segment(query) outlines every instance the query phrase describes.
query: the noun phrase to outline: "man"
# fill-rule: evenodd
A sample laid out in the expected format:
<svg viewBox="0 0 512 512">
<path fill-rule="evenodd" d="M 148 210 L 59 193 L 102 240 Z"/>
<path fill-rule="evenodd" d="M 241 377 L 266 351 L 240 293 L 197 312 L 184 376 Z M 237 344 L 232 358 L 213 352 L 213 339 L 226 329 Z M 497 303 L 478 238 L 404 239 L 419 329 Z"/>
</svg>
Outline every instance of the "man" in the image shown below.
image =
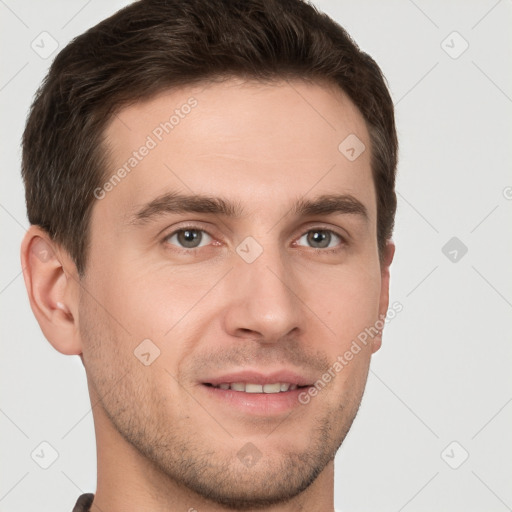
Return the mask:
<svg viewBox="0 0 512 512">
<path fill-rule="evenodd" d="M 397 145 L 392 102 L 380 70 L 372 59 L 359 50 L 340 26 L 302 0 L 143 0 L 130 5 L 71 42 L 56 58 L 31 110 L 23 140 L 23 173 L 30 227 L 21 247 L 22 263 L 31 306 L 46 338 L 60 353 L 80 356 L 86 370 L 96 433 L 98 469 L 97 491 L 81 496 L 74 511 L 109 511 L 333 510 L 334 458 L 354 419 L 362 397 L 372 354 L 380 347 L 388 303 L 389 269 L 395 249 L 391 238 L 396 207 L 395 184 Z"/>
</svg>

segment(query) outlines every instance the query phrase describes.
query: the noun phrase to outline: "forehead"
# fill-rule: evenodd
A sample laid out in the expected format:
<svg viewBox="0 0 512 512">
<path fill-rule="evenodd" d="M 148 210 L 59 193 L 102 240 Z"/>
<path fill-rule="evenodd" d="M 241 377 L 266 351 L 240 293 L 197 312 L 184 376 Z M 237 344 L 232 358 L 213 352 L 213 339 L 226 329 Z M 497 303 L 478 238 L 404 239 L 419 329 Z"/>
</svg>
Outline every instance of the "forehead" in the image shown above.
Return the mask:
<svg viewBox="0 0 512 512">
<path fill-rule="evenodd" d="M 271 216 L 291 198 L 337 193 L 348 193 L 356 196 L 367 208 L 371 217 L 375 215 L 375 198 L 370 165 L 370 142 L 365 122 L 358 109 L 340 89 L 330 84 L 312 84 L 301 81 L 282 81 L 269 84 L 232 78 L 221 83 L 174 89 L 123 109 L 114 116 L 105 131 L 105 142 L 108 149 L 109 161 L 102 185 L 110 183 L 105 197 L 95 205 L 95 214 L 118 223 L 137 207 L 168 191 L 226 197 L 248 206 L 244 210 Z"/>
</svg>

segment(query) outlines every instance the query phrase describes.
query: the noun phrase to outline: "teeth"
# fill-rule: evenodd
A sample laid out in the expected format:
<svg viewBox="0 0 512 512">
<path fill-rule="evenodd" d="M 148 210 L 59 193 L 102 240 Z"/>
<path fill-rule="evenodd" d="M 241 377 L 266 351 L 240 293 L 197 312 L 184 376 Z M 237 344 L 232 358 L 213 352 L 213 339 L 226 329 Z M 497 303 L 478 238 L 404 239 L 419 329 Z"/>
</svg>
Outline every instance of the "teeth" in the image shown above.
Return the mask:
<svg viewBox="0 0 512 512">
<path fill-rule="evenodd" d="M 253 384 L 247 383 L 245 386 L 245 392 L 248 393 L 262 393 L 263 391 L 263 386 L 259 384 Z"/>
<path fill-rule="evenodd" d="M 281 385 L 278 383 L 274 383 L 276 384 L 265 384 L 263 387 L 263 392 L 266 393 L 276 393 L 280 392 Z"/>
<path fill-rule="evenodd" d="M 296 390 L 298 386 L 296 384 L 282 383 L 276 383 L 264 384 L 264 385 L 252 383 L 234 382 L 236 383 L 222 383 L 218 385 L 214 386 L 223 390 L 227 390 L 230 389 L 235 391 L 239 391 L 249 393 L 267 393 L 269 394 Z"/>
</svg>

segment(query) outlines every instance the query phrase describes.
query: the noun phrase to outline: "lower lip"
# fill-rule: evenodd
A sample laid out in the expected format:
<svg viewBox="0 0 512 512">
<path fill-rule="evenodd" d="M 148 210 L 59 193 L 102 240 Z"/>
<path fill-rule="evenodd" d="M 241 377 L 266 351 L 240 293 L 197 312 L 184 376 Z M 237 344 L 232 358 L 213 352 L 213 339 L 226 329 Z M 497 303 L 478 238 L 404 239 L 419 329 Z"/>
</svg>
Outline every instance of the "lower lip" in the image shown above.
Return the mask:
<svg viewBox="0 0 512 512">
<path fill-rule="evenodd" d="M 263 416 L 276 415 L 288 412 L 301 405 L 299 398 L 300 393 L 307 392 L 307 387 L 297 389 L 285 392 L 273 393 L 250 393 L 232 390 L 226 390 L 202 384 L 202 387 L 209 396 L 223 404 L 231 408 L 235 408 L 242 412 L 252 414 Z"/>
</svg>

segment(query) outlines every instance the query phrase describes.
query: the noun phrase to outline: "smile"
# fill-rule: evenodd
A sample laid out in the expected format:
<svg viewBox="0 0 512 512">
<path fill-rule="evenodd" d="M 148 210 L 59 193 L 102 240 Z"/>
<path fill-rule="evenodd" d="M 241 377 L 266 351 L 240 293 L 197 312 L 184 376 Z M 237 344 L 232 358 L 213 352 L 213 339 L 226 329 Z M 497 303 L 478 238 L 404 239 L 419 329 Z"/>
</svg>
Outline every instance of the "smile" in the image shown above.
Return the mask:
<svg viewBox="0 0 512 512">
<path fill-rule="evenodd" d="M 263 384 L 244 382 L 234 382 L 232 383 L 221 383 L 217 385 L 206 383 L 207 386 L 212 386 L 212 387 L 224 390 L 231 390 L 248 393 L 265 393 L 269 394 L 292 391 L 307 386 L 298 386 L 297 384 L 285 383 L 278 383 L 280 382 Z"/>
</svg>

